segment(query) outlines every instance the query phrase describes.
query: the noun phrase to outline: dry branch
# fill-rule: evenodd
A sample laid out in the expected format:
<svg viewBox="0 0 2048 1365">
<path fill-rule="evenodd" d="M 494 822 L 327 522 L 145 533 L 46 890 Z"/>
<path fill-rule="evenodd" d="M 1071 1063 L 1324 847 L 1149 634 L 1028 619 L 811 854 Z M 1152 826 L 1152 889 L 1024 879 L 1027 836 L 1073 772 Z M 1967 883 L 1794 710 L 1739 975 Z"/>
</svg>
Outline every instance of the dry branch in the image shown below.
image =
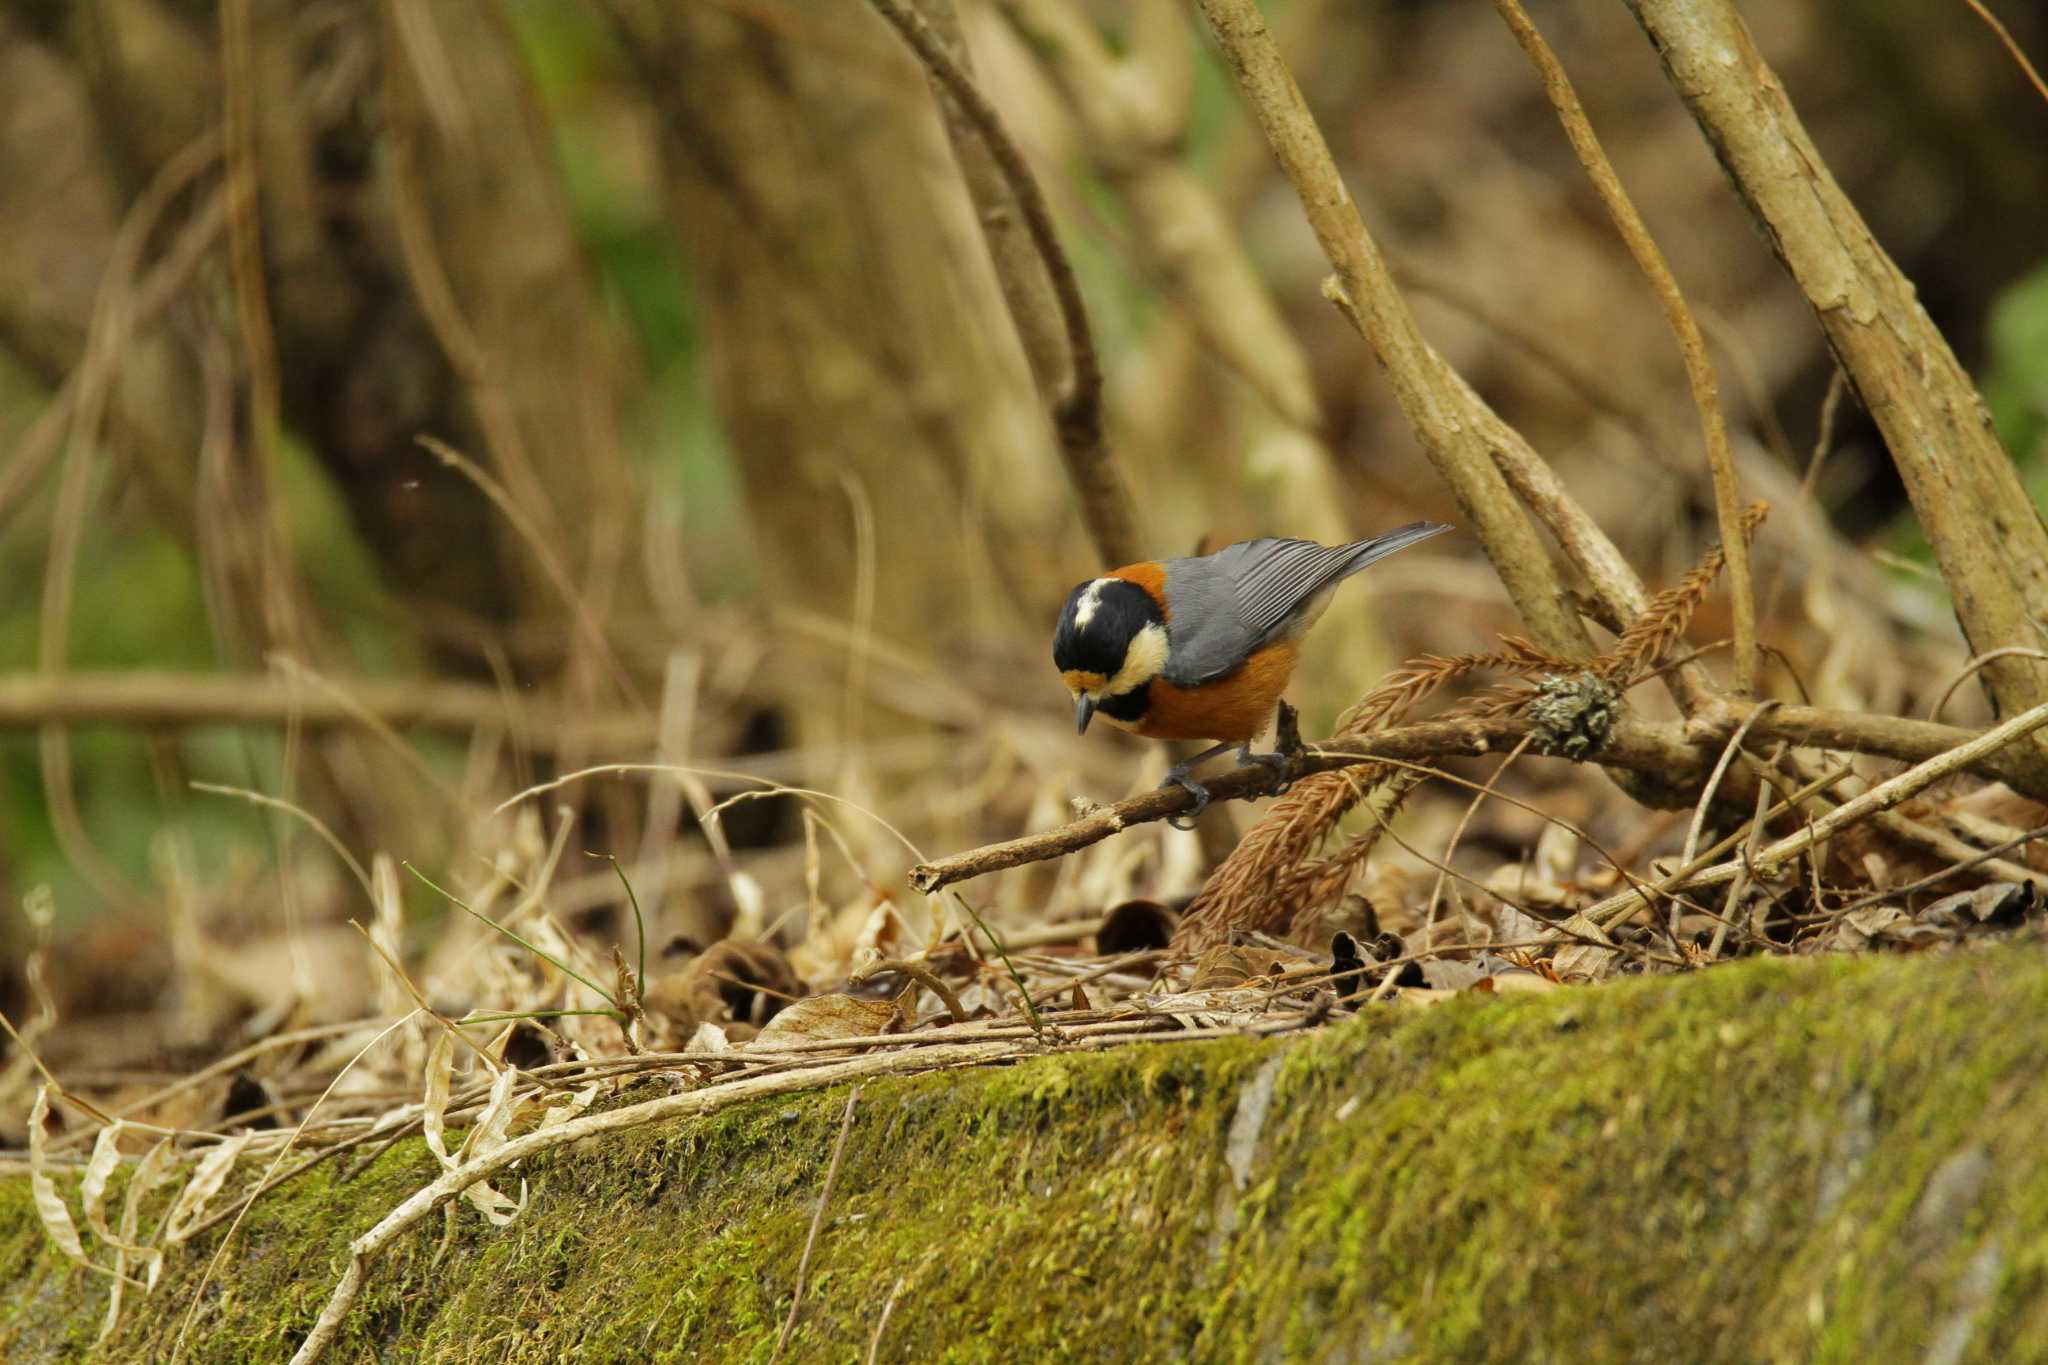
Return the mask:
<svg viewBox="0 0 2048 1365">
<path fill-rule="evenodd" d="M 1566 134 L 1621 238 L 1655 291 L 1677 340 L 1700 421 L 1710 466 L 1717 517 L 1727 558 L 1733 614 L 1735 685 L 1741 695 L 1753 694 L 1758 663 L 1756 610 L 1739 490 L 1716 378 L 1703 335 L 1668 264 L 1614 170 L 1565 71 L 1518 0 L 1495 0 L 1496 8 L 1536 68 Z"/>
<path fill-rule="evenodd" d="M 1185 789 L 1175 786 L 1149 792 L 1094 811 L 1055 829 L 998 843 L 911 869 L 911 886 L 927 893 L 963 880 L 1076 851 L 1135 825 L 1160 820 L 1193 806 L 1193 799 Z M 1338 770 L 1379 759 L 1415 761 L 1484 754 L 1512 746 L 1530 733 L 1531 722 L 1514 716 L 1426 721 L 1344 741 L 1329 747 L 1312 746 L 1302 760 L 1301 772 L 1307 775 Z M 1623 727 L 1596 756 L 1600 762 L 1641 771 L 1674 771 L 1695 760 L 1695 752 L 1664 728 L 1640 725 Z M 1240 768 L 1204 782 L 1213 799 L 1234 799 L 1269 794 L 1272 776 L 1263 768 Z"/>
<path fill-rule="evenodd" d="M 963 131 L 971 131 L 999 175 L 1005 203 L 998 199 L 996 182 L 980 174 L 966 177 L 997 268 L 1014 269 L 1018 254 L 989 223 L 1015 210 L 1040 258 L 1056 312 L 1048 315 L 1043 290 L 1013 276 L 1003 281 L 1004 296 L 1048 405 L 1069 477 L 1097 552 L 1111 565 L 1144 559 L 1134 504 L 1108 446 L 1104 430 L 1101 369 L 1078 281 L 1058 238 L 1049 207 L 1018 146 L 987 97 L 924 16 L 906 0 L 868 0 L 874 9 L 897 30 L 942 92 L 948 133 L 958 147 Z M 1055 384 L 1042 368 L 1055 321 L 1065 340 L 1066 374 Z"/>
<path fill-rule="evenodd" d="M 1904 278 L 1833 177 L 1734 6 L 1726 0 L 1627 0 L 1657 50 L 1669 78 L 1821 322 L 1833 348 L 1883 435 L 1953 595 L 1957 614 L 1973 653 L 2040 641 L 2039 620 L 2048 619 L 2048 532 L 2001 445 L 1973 385 Z M 2014 716 L 2048 697 L 2039 677 L 2018 659 L 2002 659 L 1984 670 L 1987 684 L 2001 712 Z M 2014 752 L 2022 763 L 2048 768 L 2036 741 Z"/>
<path fill-rule="evenodd" d="M 1750 703 L 1731 701 L 1688 724 L 1688 738 L 1696 733 L 1716 743 L 1726 738 L 1748 717 L 1756 716 L 1749 732 L 1759 740 L 1784 741 L 1803 747 L 1852 752 L 1918 763 L 1971 742 L 1979 732 L 1928 721 L 1790 705 L 1772 706 L 1766 711 Z M 2048 786 L 2030 763 L 2017 759 L 2012 752 L 1995 750 L 1971 759 L 1970 771 L 1988 780 L 2003 781 L 2023 794 L 2048 802 Z"/>
<path fill-rule="evenodd" d="M 495 688 L 448 682 L 393 682 L 358 678 L 315 690 L 266 677 L 143 671 L 0 676 L 0 731 L 32 729 L 46 724 L 143 728 L 179 728 L 213 725 L 282 726 L 295 723 L 321 730 L 364 725 L 366 716 L 393 728 L 420 727 L 466 734 L 485 727 L 502 730 L 513 743 L 547 751 L 572 741 L 576 746 L 610 750 L 647 748 L 657 740 L 655 719 L 626 714 L 569 719 L 553 708 L 521 699 L 514 706 Z"/>
<path fill-rule="evenodd" d="M 1739 859 L 1700 871 L 1668 887 L 1674 891 L 1694 890 L 1729 883 L 1739 875 L 1770 876 L 1798 855 L 1860 821 L 1879 816 L 1945 778 L 1978 766 L 2048 724 L 2048 702 L 1974 736 L 1875 786 L 1808 824 L 1805 828 L 1760 850 L 1753 859 Z M 1633 888 L 1594 905 L 1575 918 L 1603 927 L 1613 924 L 1648 902 Z M 1776 715 L 1759 719 L 1751 732 L 1761 732 Z"/>
<path fill-rule="evenodd" d="M 1254 0 L 1202 0 L 1202 7 L 1245 100 L 1302 205 L 1307 219 L 1335 273 L 1325 290 L 1358 328 L 1380 358 L 1402 412 L 1463 512 L 1537 642 L 1555 654 L 1590 654 L 1589 639 L 1531 524 L 1491 456 L 1488 439 L 1508 430 L 1427 342 L 1343 183 L 1331 153 Z"/>
<path fill-rule="evenodd" d="M 1116 52 L 1075 0 L 1002 0 L 999 9 L 1067 98 L 1098 174 L 1119 189 L 1130 212 L 1132 232 L 1166 291 L 1183 305 L 1200 338 L 1256 390 L 1283 420 L 1308 433 L 1320 433 L 1324 421 L 1304 347 L 1232 230 L 1225 205 L 1182 156 L 1189 117 L 1184 94 L 1194 52 L 1173 0 L 1147 0 L 1135 7 L 1126 47 Z M 1156 38 L 1157 52 L 1137 46 L 1147 34 Z"/>
<path fill-rule="evenodd" d="M 1921 762 L 1919 772 L 1936 759 L 1945 764 L 1935 777 L 1966 771 L 1992 781 L 2008 781 L 2025 794 L 2048 797 L 2009 756 L 2008 745 L 2040 724 L 2014 721 L 1982 733 L 1926 722 L 1790 706 L 1763 707 L 1729 701 L 1713 714 L 1678 728 L 1636 722 L 1620 724 L 1607 744 L 1584 758 L 1606 766 L 1679 780 L 1704 775 L 1744 721 L 1755 738 Z M 1053 829 L 996 843 L 913 868 L 908 877 L 913 888 L 928 893 L 961 881 L 1078 851 L 1133 826 L 1166 818 L 1194 804 L 1186 791 L 1176 786 L 1148 792 L 1093 811 Z M 1336 771 L 1381 759 L 1412 763 L 1502 751 L 1531 734 L 1532 721 L 1518 715 L 1424 721 L 1310 747 L 1302 763 L 1303 776 Z M 1234 769 L 1205 783 L 1213 798 L 1227 800 L 1268 795 L 1271 777 L 1263 768 Z"/>
</svg>

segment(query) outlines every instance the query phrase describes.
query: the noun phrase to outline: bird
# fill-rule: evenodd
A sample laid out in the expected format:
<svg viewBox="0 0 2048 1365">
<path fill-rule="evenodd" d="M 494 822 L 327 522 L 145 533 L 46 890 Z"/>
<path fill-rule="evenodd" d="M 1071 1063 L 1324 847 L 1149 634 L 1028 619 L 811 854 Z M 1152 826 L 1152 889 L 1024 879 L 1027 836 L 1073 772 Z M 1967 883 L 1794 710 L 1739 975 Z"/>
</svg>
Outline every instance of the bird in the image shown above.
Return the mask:
<svg viewBox="0 0 2048 1365">
<path fill-rule="evenodd" d="M 1267 537 L 1240 542 L 1206 555 L 1126 565 L 1076 585 L 1066 598 L 1054 633 L 1053 660 L 1074 700 L 1077 732 L 1085 734 L 1094 718 L 1151 739 L 1215 741 L 1214 746 L 1173 765 L 1161 786 L 1180 786 L 1194 796 L 1189 822 L 1209 804 L 1209 790 L 1191 776 L 1196 767 L 1236 745 L 1240 766 L 1256 763 L 1282 773 L 1292 755 L 1253 752 L 1252 743 L 1273 716 L 1298 660 L 1302 638 L 1324 611 L 1338 583 L 1381 559 L 1453 528 L 1441 523 L 1415 522 L 1371 538 L 1329 547 L 1309 540 Z"/>
</svg>

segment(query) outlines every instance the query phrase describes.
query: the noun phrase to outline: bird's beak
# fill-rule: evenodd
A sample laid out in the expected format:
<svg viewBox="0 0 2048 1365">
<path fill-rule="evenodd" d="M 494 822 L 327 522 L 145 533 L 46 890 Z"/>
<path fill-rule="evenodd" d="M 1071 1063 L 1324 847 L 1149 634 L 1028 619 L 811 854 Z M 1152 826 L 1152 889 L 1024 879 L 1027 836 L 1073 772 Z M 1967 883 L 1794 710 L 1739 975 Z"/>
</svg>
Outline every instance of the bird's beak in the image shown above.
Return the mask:
<svg viewBox="0 0 2048 1365">
<path fill-rule="evenodd" d="M 1097 704 L 1086 694 L 1076 696 L 1076 713 L 1077 733 L 1085 733 L 1088 728 Z"/>
</svg>

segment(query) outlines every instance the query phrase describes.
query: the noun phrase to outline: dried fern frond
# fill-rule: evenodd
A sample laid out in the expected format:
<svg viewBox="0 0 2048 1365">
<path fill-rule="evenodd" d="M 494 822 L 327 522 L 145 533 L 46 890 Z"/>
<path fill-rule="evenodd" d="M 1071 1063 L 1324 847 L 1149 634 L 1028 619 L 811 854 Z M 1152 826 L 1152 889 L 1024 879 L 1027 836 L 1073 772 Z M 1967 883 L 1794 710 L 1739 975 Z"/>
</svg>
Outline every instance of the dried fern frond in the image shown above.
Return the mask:
<svg viewBox="0 0 2048 1365">
<path fill-rule="evenodd" d="M 1499 671 L 1528 676 L 1547 671 L 1572 670 L 1583 666 L 1576 661 L 1547 653 L 1526 638 L 1503 635 L 1499 651 L 1452 656 L 1426 654 L 1392 672 L 1378 686 L 1340 716 L 1334 735 L 1339 738 L 1354 738 L 1404 718 L 1408 711 L 1450 682 L 1480 671 Z"/>
<path fill-rule="evenodd" d="M 1223 941 L 1232 931 L 1251 928 L 1285 931 L 1295 916 L 1296 900 L 1284 882 L 1315 852 L 1344 813 L 1405 771 L 1370 763 L 1316 774 L 1300 779 L 1246 835 L 1211 875 L 1180 922 L 1172 943 L 1175 953 L 1197 953 L 1210 944 Z"/>
<path fill-rule="evenodd" d="M 1336 903 L 1342 896 L 1355 869 L 1374 851 L 1404 799 L 1422 783 L 1424 775 L 1408 769 L 1397 770 L 1381 789 L 1383 805 L 1372 828 L 1351 837 L 1334 855 L 1301 865 L 1285 882 L 1279 901 L 1284 905 L 1318 910 Z M 1297 917 L 1290 912 L 1289 923 L 1276 925 L 1267 932 L 1288 932 Z"/>
<path fill-rule="evenodd" d="M 1687 628 L 1725 564 L 1725 548 L 1716 545 L 1674 586 L 1658 594 L 1608 651 L 1584 667 L 1617 683 L 1636 681 L 1659 665 Z M 1760 502 L 1751 505 L 1743 515 L 1744 539 L 1751 538 L 1768 514 L 1768 504 Z"/>
</svg>

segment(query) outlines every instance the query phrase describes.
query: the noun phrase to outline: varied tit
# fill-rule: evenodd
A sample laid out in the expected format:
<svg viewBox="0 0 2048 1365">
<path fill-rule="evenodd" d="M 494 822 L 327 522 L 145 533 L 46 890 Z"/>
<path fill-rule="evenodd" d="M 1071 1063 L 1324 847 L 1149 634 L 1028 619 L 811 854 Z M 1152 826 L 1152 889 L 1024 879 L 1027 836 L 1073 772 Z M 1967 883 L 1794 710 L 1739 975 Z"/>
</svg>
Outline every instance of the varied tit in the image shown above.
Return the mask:
<svg viewBox="0 0 2048 1365">
<path fill-rule="evenodd" d="M 1286 755 L 1252 753 L 1251 742 L 1272 718 L 1297 662 L 1301 638 L 1321 614 L 1338 583 L 1388 555 L 1452 528 L 1419 521 L 1371 539 L 1330 547 L 1304 540 L 1265 538 L 1238 543 L 1205 556 L 1132 564 L 1076 586 L 1067 598 L 1055 634 L 1053 658 L 1076 702 L 1077 728 L 1084 733 L 1094 717 L 1141 735 L 1158 739 L 1219 741 L 1213 747 L 1173 766 L 1162 786 L 1181 785 L 1196 798 L 1190 819 L 1208 803 L 1208 791 L 1189 776 L 1194 767 L 1236 744 L 1241 765 L 1255 762 L 1280 770 Z"/>
</svg>

